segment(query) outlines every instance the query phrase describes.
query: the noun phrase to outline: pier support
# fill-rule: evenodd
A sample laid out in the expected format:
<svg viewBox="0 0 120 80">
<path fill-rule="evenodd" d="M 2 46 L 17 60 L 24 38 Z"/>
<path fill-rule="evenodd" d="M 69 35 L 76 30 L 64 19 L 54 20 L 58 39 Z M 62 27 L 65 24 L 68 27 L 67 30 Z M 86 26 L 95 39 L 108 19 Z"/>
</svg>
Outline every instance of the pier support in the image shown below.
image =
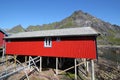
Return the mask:
<svg viewBox="0 0 120 80">
<path fill-rule="evenodd" d="M 14 55 L 14 66 L 16 70 L 16 55 Z"/>
<path fill-rule="evenodd" d="M 31 67 L 31 63 L 30 65 L 31 62 L 30 57 L 29 55 L 29 63 L 28 64 L 30 70 Z"/>
<path fill-rule="evenodd" d="M 27 56 L 25 56 L 25 64 L 27 61 Z"/>
<path fill-rule="evenodd" d="M 58 75 L 58 58 L 56 58 L 56 75 Z"/>
<path fill-rule="evenodd" d="M 8 65 L 8 55 L 6 55 L 6 60 L 5 58 L 6 62 L 6 68 Z"/>
<path fill-rule="evenodd" d="M 2 61 L 4 59 L 5 55 L 5 48 L 3 46 L 3 50 L 1 51 L 3 51 L 2 56 Z"/>
<path fill-rule="evenodd" d="M 77 80 L 77 62 L 75 58 L 74 62 L 75 60 L 75 80 Z"/>
<path fill-rule="evenodd" d="M 40 55 L 40 70 L 38 71 L 42 72 L 42 57 Z"/>
<path fill-rule="evenodd" d="M 89 62 L 90 61 L 86 60 L 86 68 L 87 74 L 89 71 Z"/>
<path fill-rule="evenodd" d="M 92 69 L 91 74 L 91 80 L 95 80 L 95 76 L 94 69 L 94 60 L 91 60 L 91 71 Z"/>
</svg>

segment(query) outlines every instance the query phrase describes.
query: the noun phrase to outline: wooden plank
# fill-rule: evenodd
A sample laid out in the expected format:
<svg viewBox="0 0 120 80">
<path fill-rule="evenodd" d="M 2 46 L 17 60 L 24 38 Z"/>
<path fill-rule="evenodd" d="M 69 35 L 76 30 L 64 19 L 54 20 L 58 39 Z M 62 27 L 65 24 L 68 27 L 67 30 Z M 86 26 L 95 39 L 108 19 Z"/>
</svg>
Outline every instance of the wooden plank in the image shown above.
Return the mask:
<svg viewBox="0 0 120 80">
<path fill-rule="evenodd" d="M 56 73 L 58 76 L 58 58 L 56 58 Z"/>
</svg>

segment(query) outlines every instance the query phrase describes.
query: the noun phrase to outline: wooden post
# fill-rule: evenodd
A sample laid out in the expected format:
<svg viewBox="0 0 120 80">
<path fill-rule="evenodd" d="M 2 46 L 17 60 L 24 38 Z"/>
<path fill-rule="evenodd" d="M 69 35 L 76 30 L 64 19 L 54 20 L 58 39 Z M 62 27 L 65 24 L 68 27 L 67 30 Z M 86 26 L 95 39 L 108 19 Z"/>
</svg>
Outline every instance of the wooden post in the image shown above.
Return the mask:
<svg viewBox="0 0 120 80">
<path fill-rule="evenodd" d="M 94 69 L 94 62 L 95 61 L 91 60 L 91 69 L 92 67 L 91 71 L 92 69 L 91 74 L 91 80 L 95 80 L 95 76 Z"/>
<path fill-rule="evenodd" d="M 31 65 L 30 64 L 31 62 L 30 57 L 29 55 L 29 65 L 28 63 L 29 69 Z"/>
<path fill-rule="evenodd" d="M 40 55 L 40 73 L 42 70 L 42 57 Z"/>
<path fill-rule="evenodd" d="M 77 63 L 76 59 L 74 60 L 75 62 L 75 80 L 77 80 L 77 65 L 76 67 Z"/>
<path fill-rule="evenodd" d="M 8 65 L 8 55 L 6 55 L 6 68 Z"/>
<path fill-rule="evenodd" d="M 4 57 L 5 53 L 5 48 L 3 47 L 2 59 L 3 60 L 5 56 Z"/>
<path fill-rule="evenodd" d="M 89 66 L 90 68 L 89 63 L 89 62 L 86 58 L 86 73 L 89 80 L 90 78 L 90 73 Z"/>
<path fill-rule="evenodd" d="M 25 64 L 27 61 L 27 56 L 25 56 Z"/>
<path fill-rule="evenodd" d="M 85 68 L 86 68 L 86 59 L 85 58 L 83 59 Z"/>
<path fill-rule="evenodd" d="M 3 47 L 2 45 L 3 48 L 2 59 L 3 60 L 5 56 L 5 52 L 6 48 L 5 50 L 6 47 L 5 40 L 3 40 Z M 4 36 L 5 38 L 5 35 Z"/>
<path fill-rule="evenodd" d="M 56 58 L 56 75 L 58 75 L 58 58 Z"/>
<path fill-rule="evenodd" d="M 66 69 L 58 73 L 60 74 L 69 70 L 75 68 L 75 66 L 73 66 L 71 67 Z M 85 63 L 82 62 L 78 64 L 77 63 L 76 67 L 81 65 Z"/>
<path fill-rule="evenodd" d="M 88 73 L 89 71 L 89 63 L 86 59 L 86 69 Z"/>
<path fill-rule="evenodd" d="M 14 55 L 14 64 L 16 70 L 16 55 Z"/>
</svg>

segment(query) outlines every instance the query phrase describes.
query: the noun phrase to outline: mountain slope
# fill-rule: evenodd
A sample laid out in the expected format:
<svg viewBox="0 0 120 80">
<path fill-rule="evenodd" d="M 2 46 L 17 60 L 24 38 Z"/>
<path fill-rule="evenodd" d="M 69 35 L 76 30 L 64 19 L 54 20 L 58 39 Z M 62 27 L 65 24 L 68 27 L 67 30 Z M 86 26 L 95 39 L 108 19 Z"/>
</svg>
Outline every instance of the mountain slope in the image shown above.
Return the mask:
<svg viewBox="0 0 120 80">
<path fill-rule="evenodd" d="M 93 28 L 101 33 L 101 35 L 98 39 L 98 43 L 101 44 L 120 44 L 120 34 L 119 36 L 120 31 L 120 27 L 116 25 L 113 25 L 107 22 L 105 22 L 87 13 L 85 13 L 79 10 L 80 11 L 75 11 L 72 15 L 66 18 L 59 22 L 55 22 L 50 24 L 45 24 L 41 26 L 38 25 L 34 26 L 30 26 L 25 30 L 27 31 L 32 31 L 41 30 L 56 29 L 65 28 L 69 28 L 74 27 L 72 28 L 77 27 L 84 27 L 89 26 L 93 27 Z M 16 32 L 25 31 L 23 30 L 19 30 L 21 31 L 14 31 Z"/>
<path fill-rule="evenodd" d="M 28 28 L 26 28 L 26 31 L 36 31 L 40 30 L 40 26 L 39 25 L 35 26 L 32 25 L 28 26 Z"/>
<path fill-rule="evenodd" d="M 12 33 L 25 32 L 25 29 L 20 25 L 18 25 L 9 30 L 6 32 Z"/>
<path fill-rule="evenodd" d="M 111 25 L 110 23 L 106 22 L 103 21 L 95 17 L 90 15 L 90 14 L 82 12 L 83 11 L 75 11 L 72 15 L 66 18 L 60 22 L 57 23 L 49 24 L 49 27 L 53 28 L 54 25 L 54 28 L 62 28 L 77 27 L 83 27 L 90 26 L 92 27 L 101 33 L 101 37 L 98 38 L 98 43 L 101 44 L 120 44 L 120 34 L 119 36 L 120 31 L 120 27 L 115 25 Z"/>
</svg>

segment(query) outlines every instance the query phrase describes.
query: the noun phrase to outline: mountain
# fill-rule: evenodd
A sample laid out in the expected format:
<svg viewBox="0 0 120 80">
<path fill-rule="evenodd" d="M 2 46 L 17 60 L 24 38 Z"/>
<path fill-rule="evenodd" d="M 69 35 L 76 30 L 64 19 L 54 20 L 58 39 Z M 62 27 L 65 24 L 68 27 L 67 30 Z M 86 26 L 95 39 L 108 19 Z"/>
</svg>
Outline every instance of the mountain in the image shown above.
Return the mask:
<svg viewBox="0 0 120 80">
<path fill-rule="evenodd" d="M 20 25 L 18 25 L 16 26 L 6 32 L 10 33 L 16 33 L 21 32 L 25 32 L 25 29 Z"/>
<path fill-rule="evenodd" d="M 107 22 L 103 21 L 102 20 L 95 17 L 87 13 L 83 12 L 80 9 L 79 11 L 75 11 L 73 14 L 59 22 L 49 23 L 51 24 L 47 24 L 41 25 L 43 26 L 37 25 L 36 26 L 30 25 L 25 31 L 24 29 L 20 27 L 18 29 L 20 30 L 16 30 L 16 27 L 15 27 L 11 30 L 9 31 L 16 32 L 31 31 L 43 30 L 56 29 L 66 28 L 83 27 L 89 26 L 93 27 L 93 28 L 101 33 L 101 35 L 98 39 L 97 42 L 98 40 L 98 44 L 120 44 L 120 34 L 119 36 L 120 30 L 120 26 L 116 25 L 113 25 Z M 20 26 L 19 24 L 18 26 Z"/>
<path fill-rule="evenodd" d="M 40 25 L 33 26 L 35 25 L 30 25 L 30 27 L 29 25 L 27 29 L 26 27 L 26 31 L 36 31 L 40 30 L 41 25 L 40 27 Z"/>
</svg>

